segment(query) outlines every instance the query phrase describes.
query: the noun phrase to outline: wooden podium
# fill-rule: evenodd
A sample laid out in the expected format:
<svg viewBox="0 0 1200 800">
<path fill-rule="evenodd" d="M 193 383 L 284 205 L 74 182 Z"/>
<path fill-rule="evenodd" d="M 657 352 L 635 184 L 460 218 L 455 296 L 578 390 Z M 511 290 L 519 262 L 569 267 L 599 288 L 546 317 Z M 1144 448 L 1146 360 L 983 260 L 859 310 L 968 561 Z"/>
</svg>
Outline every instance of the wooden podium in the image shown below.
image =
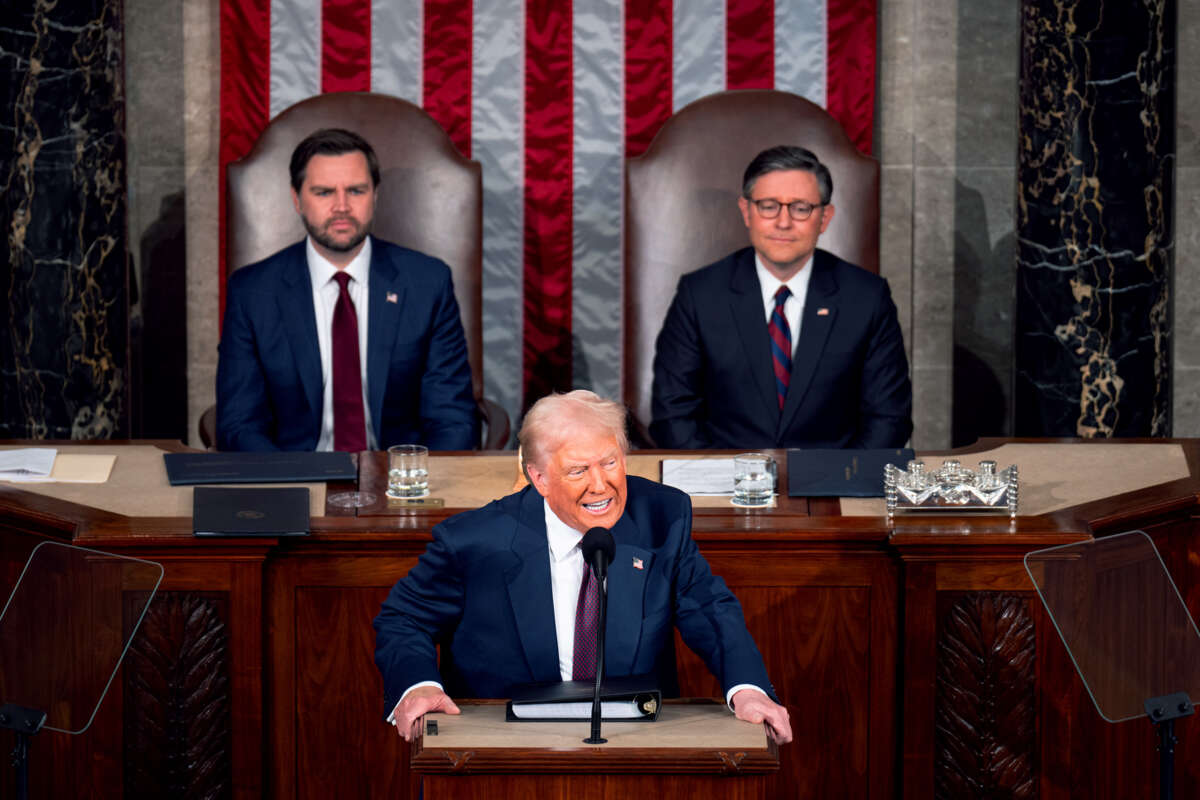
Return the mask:
<svg viewBox="0 0 1200 800">
<path fill-rule="evenodd" d="M 460 704 L 462 715 L 426 715 L 422 733 L 411 746 L 411 767 L 420 779 L 425 800 L 465 799 L 508 800 L 568 798 L 572 800 L 621 800 L 632 797 L 652 797 L 658 800 L 746 800 L 767 798 L 766 774 L 779 770 L 778 751 L 762 727 L 739 721 L 719 702 L 710 700 L 667 701 L 655 722 L 605 722 L 601 730 L 607 744 L 595 746 L 582 743 L 591 730 L 587 719 L 571 722 L 506 722 L 504 701 L 471 701 Z"/>
</svg>

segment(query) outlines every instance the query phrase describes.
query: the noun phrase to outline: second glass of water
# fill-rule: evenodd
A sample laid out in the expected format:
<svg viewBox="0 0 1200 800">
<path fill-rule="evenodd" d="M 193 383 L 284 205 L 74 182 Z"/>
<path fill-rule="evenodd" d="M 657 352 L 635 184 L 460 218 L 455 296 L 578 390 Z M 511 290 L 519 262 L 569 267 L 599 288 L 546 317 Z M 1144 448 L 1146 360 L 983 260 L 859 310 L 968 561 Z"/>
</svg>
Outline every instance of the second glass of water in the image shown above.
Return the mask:
<svg viewBox="0 0 1200 800">
<path fill-rule="evenodd" d="M 746 453 L 734 457 L 734 492 L 732 501 L 735 505 L 749 507 L 759 507 L 769 505 L 775 488 L 776 470 L 774 459 L 764 453 Z"/>
<path fill-rule="evenodd" d="M 392 498 L 403 499 L 420 498 L 429 495 L 428 470 L 428 448 L 422 445 L 412 444 L 400 444 L 388 448 L 388 459 L 389 463 L 387 495 Z"/>
</svg>

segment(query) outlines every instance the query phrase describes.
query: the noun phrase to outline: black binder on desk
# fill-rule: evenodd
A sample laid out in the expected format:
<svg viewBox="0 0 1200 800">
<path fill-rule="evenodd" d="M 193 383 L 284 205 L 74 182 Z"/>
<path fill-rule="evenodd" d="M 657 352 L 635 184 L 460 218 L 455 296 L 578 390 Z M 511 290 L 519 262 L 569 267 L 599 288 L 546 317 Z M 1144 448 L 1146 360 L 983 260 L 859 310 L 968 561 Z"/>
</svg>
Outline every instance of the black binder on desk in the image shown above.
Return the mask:
<svg viewBox="0 0 1200 800">
<path fill-rule="evenodd" d="M 884 467 L 889 462 L 903 469 L 915 456 L 913 449 L 791 449 L 787 451 L 788 483 L 788 495 L 794 497 L 884 497 Z"/>
<path fill-rule="evenodd" d="M 512 698 L 506 704 L 506 721 L 513 722 L 539 721 L 544 722 L 584 721 L 590 720 L 595 683 L 592 679 L 529 684 L 514 687 Z M 624 722 L 643 721 L 648 722 L 656 720 L 662 704 L 660 691 L 653 674 L 604 679 L 601 690 L 601 717 L 603 721 Z"/>
<path fill-rule="evenodd" d="M 315 482 L 337 481 L 353 481 L 357 479 L 357 470 L 349 452 L 337 452 L 288 451 L 284 452 L 173 453 L 163 454 L 169 483 L 173 486 L 202 484 Z"/>
<path fill-rule="evenodd" d="M 224 537 L 229 536 L 300 536 L 308 534 L 310 529 L 310 496 L 308 487 L 233 488 L 219 487 L 198 487 L 194 490 L 193 511 L 193 529 L 196 536 Z"/>
</svg>

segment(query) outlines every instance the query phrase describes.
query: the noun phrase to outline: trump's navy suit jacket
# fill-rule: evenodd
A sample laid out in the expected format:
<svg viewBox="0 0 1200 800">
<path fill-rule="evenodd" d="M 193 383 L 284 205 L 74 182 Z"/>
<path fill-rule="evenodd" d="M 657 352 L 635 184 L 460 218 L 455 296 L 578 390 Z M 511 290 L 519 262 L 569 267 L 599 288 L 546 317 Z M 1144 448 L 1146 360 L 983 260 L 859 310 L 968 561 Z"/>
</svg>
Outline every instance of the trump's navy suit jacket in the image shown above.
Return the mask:
<svg viewBox="0 0 1200 800">
<path fill-rule="evenodd" d="M 410 572 L 394 586 L 374 624 L 377 632 L 376 661 L 384 679 L 385 715 L 390 714 L 405 689 L 421 681 L 440 681 L 451 696 L 493 698 L 510 696 L 514 684 L 559 681 L 560 675 L 543 498 L 530 486 L 522 491 L 447 520 L 433 530 L 433 541 Z M 608 577 L 605 668 L 609 677 L 656 673 L 665 694 L 677 693 L 672 630 L 677 626 L 688 646 L 705 660 L 726 691 L 739 683 L 753 684 L 774 696 L 759 652 L 746 628 L 741 606 L 720 577 L 714 576 L 691 536 L 691 503 L 679 490 L 630 476 L 625 511 L 611 531 L 617 547 Z M 439 672 L 434 642 L 442 642 L 443 669 Z"/>
<path fill-rule="evenodd" d="M 437 450 L 472 449 L 478 444 L 478 424 L 466 344 L 449 269 L 443 261 L 373 238 L 370 268 L 366 375 L 368 406 L 379 449 L 398 443 L 420 443 Z M 258 263 L 236 270 L 229 279 L 217 375 L 217 437 L 220 450 L 315 450 L 320 434 L 324 389 L 310 276 L 304 240 Z"/>
<path fill-rule="evenodd" d="M 755 250 L 746 247 L 711 265 L 683 276 L 656 343 L 650 433 L 658 446 L 668 448 L 891 448 L 903 446 L 911 433 L 912 394 L 901 331 L 886 281 L 818 248 L 813 254 L 809 284 L 785 404 L 779 408 L 763 298 L 755 268 Z"/>
</svg>

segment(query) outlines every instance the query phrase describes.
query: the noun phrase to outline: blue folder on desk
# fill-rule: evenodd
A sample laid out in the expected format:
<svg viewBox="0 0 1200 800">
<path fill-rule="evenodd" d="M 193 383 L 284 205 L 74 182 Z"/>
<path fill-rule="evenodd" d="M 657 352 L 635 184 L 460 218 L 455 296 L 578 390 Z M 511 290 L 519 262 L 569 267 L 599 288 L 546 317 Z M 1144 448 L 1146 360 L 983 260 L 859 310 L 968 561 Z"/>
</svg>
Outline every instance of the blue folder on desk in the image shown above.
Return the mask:
<svg viewBox="0 0 1200 800">
<path fill-rule="evenodd" d="M 173 453 L 163 454 L 169 482 L 172 486 L 206 484 L 353 481 L 357 479 L 357 470 L 349 452 L 335 452 L 290 451 L 286 452 Z"/>
<path fill-rule="evenodd" d="M 880 497 L 884 496 L 884 467 L 889 462 L 903 469 L 914 456 L 913 449 L 790 449 L 787 453 L 788 477 L 788 495 L 794 497 Z"/>
</svg>

